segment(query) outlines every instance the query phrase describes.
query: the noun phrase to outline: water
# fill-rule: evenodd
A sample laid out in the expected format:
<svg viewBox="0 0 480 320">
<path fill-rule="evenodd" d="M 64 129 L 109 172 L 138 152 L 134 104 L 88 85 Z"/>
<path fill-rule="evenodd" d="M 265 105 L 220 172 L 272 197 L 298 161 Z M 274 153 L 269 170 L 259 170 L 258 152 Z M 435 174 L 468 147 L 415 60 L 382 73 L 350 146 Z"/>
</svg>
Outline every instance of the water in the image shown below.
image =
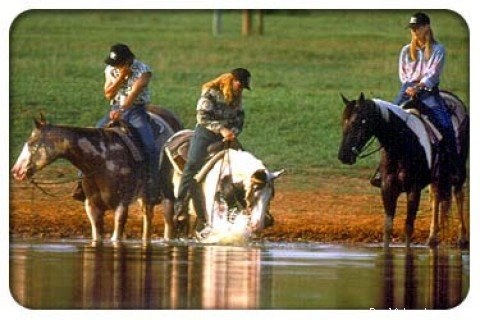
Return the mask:
<svg viewBox="0 0 480 320">
<path fill-rule="evenodd" d="M 392 308 L 407 309 L 446 309 L 458 305 L 466 296 L 469 286 L 469 252 L 446 248 L 434 250 L 418 246 L 407 252 L 405 248 L 397 247 L 386 253 L 379 246 L 348 246 L 319 244 L 281 243 L 252 244 L 245 246 L 217 246 L 188 243 L 166 244 L 160 241 L 145 247 L 139 241 L 128 241 L 117 248 L 108 243 L 94 248 L 86 240 L 38 241 L 12 240 L 10 244 L 10 286 L 13 297 L 23 306 L 36 309 L 229 309 L 384 309 Z"/>
</svg>

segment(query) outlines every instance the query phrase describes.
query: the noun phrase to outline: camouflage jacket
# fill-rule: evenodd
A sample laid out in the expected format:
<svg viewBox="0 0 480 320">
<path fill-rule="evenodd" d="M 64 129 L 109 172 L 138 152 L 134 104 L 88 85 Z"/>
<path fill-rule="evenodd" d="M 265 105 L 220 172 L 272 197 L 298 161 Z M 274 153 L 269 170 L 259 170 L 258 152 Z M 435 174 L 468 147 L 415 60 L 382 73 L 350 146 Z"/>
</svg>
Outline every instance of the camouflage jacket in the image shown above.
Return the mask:
<svg viewBox="0 0 480 320">
<path fill-rule="evenodd" d="M 243 128 L 244 120 L 244 111 L 242 105 L 241 97 L 234 100 L 230 105 L 226 102 L 222 92 L 215 89 L 209 89 L 202 92 L 202 94 L 197 103 L 197 123 L 215 133 L 218 134 L 223 127 L 230 129 L 236 135 L 240 134 Z"/>
</svg>

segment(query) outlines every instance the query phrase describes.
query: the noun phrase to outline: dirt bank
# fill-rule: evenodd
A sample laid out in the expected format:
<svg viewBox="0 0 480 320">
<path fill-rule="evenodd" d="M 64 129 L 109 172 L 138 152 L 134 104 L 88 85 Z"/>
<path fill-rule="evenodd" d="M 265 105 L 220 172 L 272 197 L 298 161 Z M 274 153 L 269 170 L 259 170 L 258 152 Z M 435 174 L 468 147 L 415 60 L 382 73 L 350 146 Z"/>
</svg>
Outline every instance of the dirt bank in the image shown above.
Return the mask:
<svg viewBox="0 0 480 320">
<path fill-rule="evenodd" d="M 366 179 L 337 177 L 319 177 L 314 180 L 309 180 L 306 187 L 295 187 L 295 183 L 286 178 L 278 182 L 275 198 L 272 203 L 271 210 L 275 218 L 275 225 L 262 233 L 259 237 L 271 241 L 308 241 L 354 243 L 376 243 L 382 241 L 383 229 L 383 210 L 378 189 L 370 187 Z M 89 238 L 91 234 L 89 222 L 84 212 L 82 203 L 72 200 L 68 195 L 73 185 L 49 186 L 48 190 L 61 197 L 50 197 L 26 184 L 12 183 L 10 191 L 10 235 L 18 237 L 69 238 L 83 237 Z M 427 192 L 425 190 L 415 224 L 414 243 L 424 243 L 428 237 L 430 218 Z M 134 204 L 130 212 L 125 235 L 129 238 L 141 238 L 141 217 L 138 206 Z M 399 206 L 394 226 L 394 242 L 403 242 L 403 227 L 405 219 L 405 195 L 399 200 Z M 155 211 L 153 234 L 154 238 L 160 238 L 163 233 L 163 218 L 160 205 Z M 454 243 L 458 223 L 455 216 L 449 218 L 449 228 L 442 236 L 447 242 Z M 113 214 L 108 212 L 105 219 L 105 236 L 112 232 Z M 469 209 L 467 196 L 466 208 Z"/>
</svg>

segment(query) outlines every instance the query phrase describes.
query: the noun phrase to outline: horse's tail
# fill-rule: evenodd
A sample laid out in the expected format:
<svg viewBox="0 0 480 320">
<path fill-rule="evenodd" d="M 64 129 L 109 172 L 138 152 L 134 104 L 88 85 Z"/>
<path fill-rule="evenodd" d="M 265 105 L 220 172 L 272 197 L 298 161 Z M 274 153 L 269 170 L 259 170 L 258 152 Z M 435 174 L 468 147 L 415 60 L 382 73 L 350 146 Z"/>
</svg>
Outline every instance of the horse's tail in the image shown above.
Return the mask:
<svg viewBox="0 0 480 320">
<path fill-rule="evenodd" d="M 463 101 L 457 96 L 449 91 L 441 90 L 440 94 L 445 103 L 452 113 L 452 121 L 458 132 L 458 137 L 457 141 L 458 147 L 459 159 L 461 162 L 461 170 L 462 172 L 461 183 L 462 185 L 466 178 L 466 164 L 468 157 L 470 139 L 469 141 L 470 121 L 467 108 Z"/>
<path fill-rule="evenodd" d="M 172 128 L 174 132 L 178 132 L 184 128 L 183 124 L 179 117 L 170 110 L 166 108 L 160 106 L 154 105 L 148 105 L 147 110 L 159 116 L 166 121 L 168 125 Z"/>
</svg>

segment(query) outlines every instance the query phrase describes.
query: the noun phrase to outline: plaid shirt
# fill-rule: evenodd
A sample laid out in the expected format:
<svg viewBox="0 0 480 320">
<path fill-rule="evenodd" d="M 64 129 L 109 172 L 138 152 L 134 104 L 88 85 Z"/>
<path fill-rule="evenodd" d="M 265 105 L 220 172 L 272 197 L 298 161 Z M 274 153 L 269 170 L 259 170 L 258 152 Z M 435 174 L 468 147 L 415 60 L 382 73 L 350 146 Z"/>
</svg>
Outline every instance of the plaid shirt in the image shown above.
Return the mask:
<svg viewBox="0 0 480 320">
<path fill-rule="evenodd" d="M 151 68 L 147 65 L 135 59 L 132 64 L 130 68 L 132 72 L 131 76 L 128 79 L 119 89 L 116 95 L 110 102 L 111 105 L 121 105 L 122 103 L 132 90 L 133 85 L 138 78 L 144 73 L 151 72 Z M 145 105 L 150 103 L 150 93 L 148 87 L 145 87 L 143 90 L 137 97 L 133 104 L 134 105 Z M 120 73 L 118 69 L 112 66 L 107 65 L 105 71 L 105 77 L 111 81 L 113 81 L 118 78 Z"/>
<path fill-rule="evenodd" d="M 446 52 L 445 48 L 439 43 L 433 43 L 430 59 L 426 59 L 424 50 L 417 49 L 417 59 L 412 62 L 410 55 L 410 43 L 402 48 L 399 61 L 399 76 L 402 83 L 420 82 L 424 83 L 427 87 L 431 88 L 439 85 L 440 81 L 440 76 L 442 72 L 444 64 Z"/>
<path fill-rule="evenodd" d="M 230 129 L 236 136 L 242 131 L 244 122 L 244 113 L 242 105 L 241 97 L 236 98 L 230 105 L 226 102 L 222 92 L 219 90 L 213 89 L 209 89 L 202 92 L 202 94 L 197 103 L 197 123 L 215 133 L 218 134 L 223 127 Z"/>
</svg>

